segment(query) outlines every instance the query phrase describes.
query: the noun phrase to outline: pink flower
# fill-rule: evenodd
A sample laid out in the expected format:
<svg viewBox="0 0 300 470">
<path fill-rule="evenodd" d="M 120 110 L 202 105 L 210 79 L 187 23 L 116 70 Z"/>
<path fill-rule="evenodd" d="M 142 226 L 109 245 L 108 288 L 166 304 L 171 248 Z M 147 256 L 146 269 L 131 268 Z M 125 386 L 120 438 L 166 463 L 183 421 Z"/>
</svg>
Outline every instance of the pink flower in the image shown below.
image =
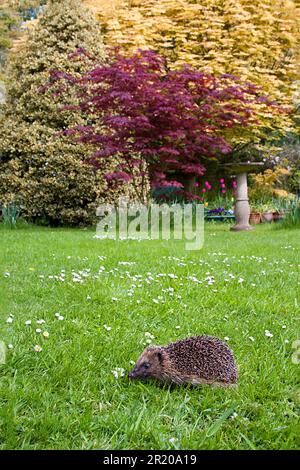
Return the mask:
<svg viewBox="0 0 300 470">
<path fill-rule="evenodd" d="M 223 188 L 221 192 L 224 194 L 226 193 L 226 190 L 224 189 Z"/>
<path fill-rule="evenodd" d="M 205 181 L 205 185 L 207 189 L 211 189 L 211 186 L 209 182 L 207 181 Z"/>
<path fill-rule="evenodd" d="M 224 179 L 220 179 L 220 183 L 224 183 L 225 182 Z"/>
<path fill-rule="evenodd" d="M 221 185 L 221 188 L 225 189 L 226 187 L 226 186 L 223 182 Z"/>
<path fill-rule="evenodd" d="M 236 188 L 237 186 L 236 180 L 235 182 L 234 180 L 232 184 L 233 188 Z"/>
<path fill-rule="evenodd" d="M 206 191 L 206 189 L 204 187 L 202 190 L 202 193 L 205 193 Z"/>
<path fill-rule="evenodd" d="M 194 185 L 194 187 L 199 187 L 199 183 L 197 181 Z"/>
</svg>

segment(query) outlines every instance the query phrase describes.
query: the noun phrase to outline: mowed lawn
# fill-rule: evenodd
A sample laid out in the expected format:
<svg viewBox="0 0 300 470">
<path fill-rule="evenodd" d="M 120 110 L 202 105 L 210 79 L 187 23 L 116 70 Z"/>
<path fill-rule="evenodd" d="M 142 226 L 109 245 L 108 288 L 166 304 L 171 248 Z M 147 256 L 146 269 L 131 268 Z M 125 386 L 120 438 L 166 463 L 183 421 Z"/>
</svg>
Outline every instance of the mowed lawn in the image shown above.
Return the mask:
<svg viewBox="0 0 300 470">
<path fill-rule="evenodd" d="M 94 230 L 34 228 L 11 230 L 0 227 L 0 312 L 1 338 L 9 347 L 5 365 L 0 366 L 0 449 L 295 449 L 300 447 L 299 416 L 300 395 L 299 366 L 294 342 L 300 339 L 299 325 L 300 315 L 300 231 L 275 230 L 270 226 L 261 226 L 249 233 L 231 233 L 226 225 L 207 224 L 204 248 L 200 251 L 186 251 L 182 241 L 119 241 L 94 239 Z M 192 335 L 214 335 L 226 340 L 236 356 L 240 377 L 237 390 L 202 387 L 161 386 L 154 382 L 130 382 L 126 375 L 148 342 L 163 344 Z"/>
</svg>

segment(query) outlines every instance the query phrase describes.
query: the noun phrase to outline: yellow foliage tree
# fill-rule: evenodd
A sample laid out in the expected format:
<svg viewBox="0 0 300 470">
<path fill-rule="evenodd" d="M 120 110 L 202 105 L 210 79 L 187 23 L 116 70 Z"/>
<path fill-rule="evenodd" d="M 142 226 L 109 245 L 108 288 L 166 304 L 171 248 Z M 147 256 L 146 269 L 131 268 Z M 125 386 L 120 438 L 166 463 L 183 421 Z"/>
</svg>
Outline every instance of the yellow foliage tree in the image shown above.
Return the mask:
<svg viewBox="0 0 300 470">
<path fill-rule="evenodd" d="M 94 9 L 103 28 L 105 42 L 113 46 L 119 45 L 130 53 L 139 48 L 151 48 L 167 57 L 170 68 L 177 68 L 187 63 L 200 70 L 220 74 L 227 73 L 237 75 L 243 79 L 261 86 L 268 95 L 284 104 L 291 104 L 293 85 L 299 77 L 300 2 L 288 0 L 137 0 L 86 0 L 86 4 Z"/>
<path fill-rule="evenodd" d="M 289 197 L 289 193 L 281 187 L 284 183 L 286 178 L 290 175 L 290 172 L 286 169 L 282 167 L 278 167 L 273 170 L 269 169 L 265 170 L 264 173 L 254 174 L 250 174 L 252 185 L 249 192 L 252 199 L 261 201 L 268 200 L 272 197 L 286 198 Z"/>
</svg>

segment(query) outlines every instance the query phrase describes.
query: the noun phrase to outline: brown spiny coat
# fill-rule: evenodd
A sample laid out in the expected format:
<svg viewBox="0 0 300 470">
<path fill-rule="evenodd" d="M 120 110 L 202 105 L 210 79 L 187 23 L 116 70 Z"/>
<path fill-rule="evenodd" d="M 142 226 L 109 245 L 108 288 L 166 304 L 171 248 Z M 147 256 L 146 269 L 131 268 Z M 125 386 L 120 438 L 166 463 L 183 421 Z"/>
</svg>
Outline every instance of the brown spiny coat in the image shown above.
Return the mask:
<svg viewBox="0 0 300 470">
<path fill-rule="evenodd" d="M 128 377 L 132 379 L 143 379 L 152 378 L 181 384 L 185 383 L 200 384 L 206 384 L 224 386 L 232 386 L 237 382 L 238 374 L 233 354 L 227 345 L 222 341 L 217 338 L 209 336 L 196 336 L 181 340 L 171 343 L 167 346 L 151 346 L 145 349 L 138 360 L 133 370 Z"/>
</svg>

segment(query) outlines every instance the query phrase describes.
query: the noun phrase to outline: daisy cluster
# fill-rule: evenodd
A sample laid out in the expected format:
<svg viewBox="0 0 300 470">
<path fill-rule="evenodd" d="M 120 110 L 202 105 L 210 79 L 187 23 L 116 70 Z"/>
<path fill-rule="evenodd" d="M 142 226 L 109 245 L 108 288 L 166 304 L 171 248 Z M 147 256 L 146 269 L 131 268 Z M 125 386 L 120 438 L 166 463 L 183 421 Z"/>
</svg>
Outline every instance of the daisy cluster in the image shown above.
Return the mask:
<svg viewBox="0 0 300 470">
<path fill-rule="evenodd" d="M 41 338 L 49 338 L 50 334 L 44 326 L 46 322 L 44 319 L 39 319 L 35 320 L 27 319 L 29 320 L 25 320 L 24 324 L 26 328 L 30 327 L 31 331 L 36 333 L 35 334 Z M 32 346 L 32 350 L 36 352 L 41 352 L 42 348 L 40 344 L 36 344 Z M 13 324 L 14 320 L 14 316 L 15 315 L 9 314 L 8 319 L 7 317 L 6 323 L 10 325 Z M 65 318 L 64 317 L 57 313 L 55 315 L 59 320 L 63 320 Z M 13 349 L 14 345 L 11 343 L 9 343 L 8 346 L 9 349 Z M 40 327 L 35 327 L 36 325 L 40 325 Z"/>
<path fill-rule="evenodd" d="M 199 289 L 207 288 L 205 296 L 211 296 L 221 297 L 228 288 L 234 288 L 238 297 L 240 290 L 247 288 L 247 292 L 254 288 L 260 288 L 260 279 L 273 283 L 275 277 L 279 278 L 283 289 L 285 282 L 289 282 L 292 277 L 300 285 L 299 270 L 300 264 L 290 262 L 283 257 L 269 259 L 265 256 L 247 255 L 238 256 L 221 251 L 217 252 L 209 252 L 205 258 L 191 258 L 187 256 L 165 256 L 158 260 L 151 260 L 148 271 L 141 274 L 139 270 L 139 260 L 118 260 L 112 264 L 111 258 L 105 255 L 98 255 L 92 260 L 86 257 L 82 258 L 76 257 L 70 255 L 66 256 L 66 265 L 61 268 L 58 273 L 44 274 L 32 268 L 30 276 L 36 276 L 38 282 L 48 287 L 49 283 L 63 283 L 66 289 L 70 286 L 80 289 L 83 284 L 91 288 L 91 292 L 85 297 L 87 302 L 93 303 L 93 291 L 111 283 L 114 287 L 113 295 L 107 297 L 107 303 L 127 302 L 126 304 L 146 305 L 156 308 L 174 303 L 174 308 L 186 309 L 188 300 L 191 294 L 196 295 Z M 47 339 L 50 335 L 43 319 L 27 319 L 24 323 L 25 327 L 32 329 L 37 336 L 36 344 L 32 344 L 32 349 L 37 352 L 42 352 L 42 347 L 38 338 Z M 275 334 L 272 324 L 264 325 L 260 334 L 271 341 Z M 151 344 L 155 336 L 147 331 L 143 340 L 144 344 Z M 14 282 L 12 274 L 7 270 L 3 275 L 5 282 L 9 284 Z M 10 313 L 6 320 L 7 327 L 11 329 L 15 320 L 14 315 Z M 63 322 L 66 317 L 57 311 L 54 315 L 54 321 Z M 255 342 L 259 332 L 249 332 L 248 338 L 251 343 Z M 108 334 L 114 326 L 103 324 L 103 330 Z M 281 324 L 283 332 L 287 329 L 287 325 Z M 12 349 L 13 345 L 11 341 L 8 346 Z M 292 250 L 292 246 L 282 248 Z M 227 335 L 225 341 L 231 340 Z M 83 265 L 78 270 L 78 264 Z M 179 330 L 180 325 L 174 327 Z M 224 322 L 228 320 L 225 315 Z M 159 266 L 160 272 L 156 272 Z"/>
</svg>

